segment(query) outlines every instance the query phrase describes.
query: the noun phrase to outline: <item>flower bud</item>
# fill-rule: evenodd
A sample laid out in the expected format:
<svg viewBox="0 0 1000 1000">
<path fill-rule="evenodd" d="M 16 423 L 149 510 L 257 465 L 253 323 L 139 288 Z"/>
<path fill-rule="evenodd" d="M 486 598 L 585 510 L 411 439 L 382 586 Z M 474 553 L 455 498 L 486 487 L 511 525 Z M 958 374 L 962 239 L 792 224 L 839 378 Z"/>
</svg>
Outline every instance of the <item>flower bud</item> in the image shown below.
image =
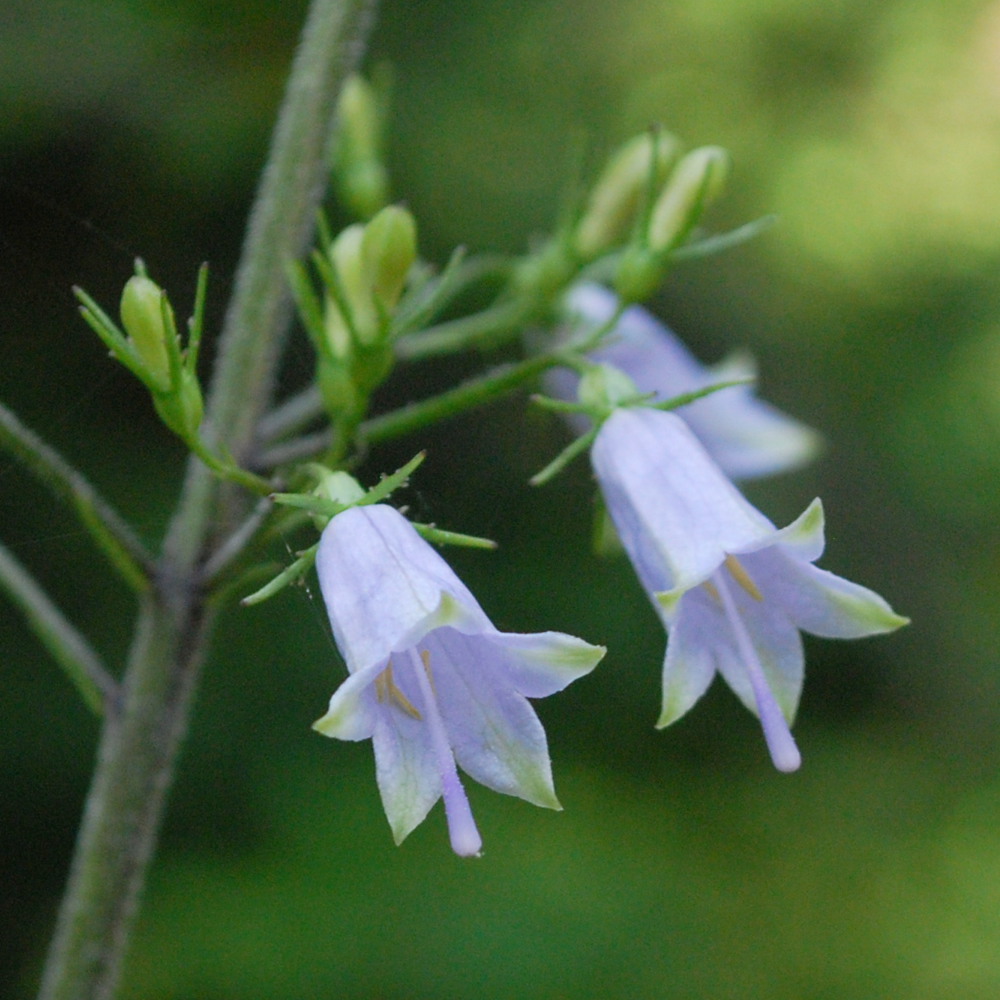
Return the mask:
<svg viewBox="0 0 1000 1000">
<path fill-rule="evenodd" d="M 349 343 L 339 342 L 340 332 L 331 328 L 331 323 L 345 331 L 352 332 L 360 343 L 369 343 L 377 337 L 379 322 L 366 272 L 362 245 L 366 228 L 359 223 L 348 227 L 337 236 L 330 249 L 330 258 L 339 280 L 344 299 L 343 303 L 331 302 L 332 309 L 328 310 L 328 333 L 335 356 L 343 356 L 351 351 Z M 348 316 L 341 313 L 342 308 L 347 308 Z"/>
<path fill-rule="evenodd" d="M 664 181 L 679 152 L 679 142 L 670 132 L 656 131 L 635 136 L 623 145 L 612 155 L 591 192 L 575 233 L 575 247 L 581 258 L 590 260 L 619 242 L 633 222 L 646 190 L 657 190 Z"/>
<path fill-rule="evenodd" d="M 135 275 L 129 279 L 124 288 L 120 305 L 120 315 L 124 329 L 135 352 L 154 382 L 164 391 L 170 388 L 171 381 L 167 342 L 174 334 L 173 313 L 162 289 L 145 275 Z M 171 330 L 167 329 L 164 320 L 164 311 L 169 317 Z"/>
<path fill-rule="evenodd" d="M 323 474 L 313 492 L 316 496 L 331 500 L 342 505 L 351 505 L 362 499 L 365 495 L 365 491 L 354 477 L 343 471 L 328 471 Z"/>
<path fill-rule="evenodd" d="M 605 364 L 597 364 L 587 370 L 581 377 L 577 392 L 579 403 L 600 411 L 609 411 L 623 404 L 634 403 L 641 395 L 632 379 L 618 368 Z"/>
<path fill-rule="evenodd" d="M 729 173 L 730 161 L 728 153 L 720 147 L 707 146 L 695 149 L 681 159 L 653 207 L 648 230 L 648 244 L 655 251 L 667 250 L 679 245 L 697 223 L 706 206 L 720 194 Z"/>
<path fill-rule="evenodd" d="M 381 309 L 388 313 L 395 308 L 403 291 L 407 277 L 417 255 L 416 223 L 411 213 L 406 209 L 399 206 L 388 206 L 380 211 L 365 227 L 361 245 L 361 252 L 368 284 L 373 295 Z"/>
<path fill-rule="evenodd" d="M 375 92 L 369 83 L 359 75 L 353 75 L 344 82 L 338 101 L 338 134 L 334 157 L 334 177 L 339 195 L 345 206 L 362 219 L 373 215 L 387 203 L 389 196 L 388 174 L 381 157 L 382 131 L 379 111 Z"/>
</svg>

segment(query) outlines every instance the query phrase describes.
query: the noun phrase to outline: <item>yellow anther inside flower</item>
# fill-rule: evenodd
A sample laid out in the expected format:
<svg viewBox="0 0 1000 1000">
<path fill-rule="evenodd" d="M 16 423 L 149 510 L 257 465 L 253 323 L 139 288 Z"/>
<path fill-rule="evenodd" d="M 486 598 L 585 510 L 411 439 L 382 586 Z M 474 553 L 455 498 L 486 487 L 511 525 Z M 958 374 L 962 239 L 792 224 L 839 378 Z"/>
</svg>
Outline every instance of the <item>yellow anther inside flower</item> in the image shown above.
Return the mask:
<svg viewBox="0 0 1000 1000">
<path fill-rule="evenodd" d="M 376 699 L 381 703 L 388 702 L 403 711 L 406 715 L 418 720 L 422 720 L 421 713 L 412 703 L 395 683 L 393 676 L 391 661 L 384 671 L 375 678 Z M 428 661 L 425 660 L 425 668 Z"/>
<path fill-rule="evenodd" d="M 733 555 L 727 555 L 724 562 L 726 567 L 734 579 L 752 599 L 759 601 L 763 601 L 763 596 L 740 562 Z"/>
</svg>

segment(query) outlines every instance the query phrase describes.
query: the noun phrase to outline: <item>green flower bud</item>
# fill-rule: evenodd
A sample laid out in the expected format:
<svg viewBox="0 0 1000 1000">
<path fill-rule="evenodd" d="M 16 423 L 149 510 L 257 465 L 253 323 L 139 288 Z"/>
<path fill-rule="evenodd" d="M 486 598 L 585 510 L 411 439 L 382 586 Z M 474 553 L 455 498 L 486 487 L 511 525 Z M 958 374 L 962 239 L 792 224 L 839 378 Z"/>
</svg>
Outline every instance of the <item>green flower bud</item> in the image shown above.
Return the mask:
<svg viewBox="0 0 1000 1000">
<path fill-rule="evenodd" d="M 163 391 L 169 390 L 171 383 L 170 368 L 167 343 L 169 338 L 174 336 L 173 313 L 163 291 L 155 282 L 143 275 L 135 275 L 125 284 L 120 305 L 120 316 L 130 343 L 139 359 L 155 384 Z M 164 321 L 164 312 L 169 318 L 169 330 Z"/>
<path fill-rule="evenodd" d="M 338 101 L 338 133 L 334 156 L 334 176 L 339 196 L 347 208 L 363 219 L 372 216 L 389 201 L 388 173 L 382 161 L 382 124 L 375 92 L 368 82 L 359 75 L 353 75 L 344 82 Z"/>
<path fill-rule="evenodd" d="M 679 154 L 679 139 L 666 131 L 656 131 L 635 136 L 623 145 L 612 155 L 591 192 L 575 233 L 575 247 L 581 258 L 589 260 L 612 247 L 624 237 L 635 218 L 647 190 L 657 190 L 664 181 Z"/>
<path fill-rule="evenodd" d="M 380 324 L 366 272 L 363 248 L 365 227 L 360 224 L 355 224 L 348 227 L 337 236 L 330 249 L 330 258 L 336 272 L 345 299 L 344 303 L 331 303 L 336 317 L 329 317 L 336 326 L 337 320 L 346 331 L 352 331 L 360 343 L 368 344 L 377 338 Z M 337 330 L 331 330 L 328 323 L 328 336 L 332 336 L 331 345 L 336 356 L 343 357 L 350 349 L 349 345 L 335 342 L 338 335 Z M 346 307 L 348 315 L 341 315 L 342 306 Z"/>
<path fill-rule="evenodd" d="M 621 405 L 631 403 L 641 396 L 632 379 L 619 369 L 610 365 L 600 364 L 588 369 L 582 376 L 577 389 L 578 402 L 597 411 L 607 412 Z"/>
<path fill-rule="evenodd" d="M 378 304 L 385 313 L 391 312 L 397 304 L 404 288 L 407 277 L 417 255 L 416 221 L 409 211 L 399 206 L 388 206 L 380 211 L 365 227 L 361 250 L 369 286 Z"/>
<path fill-rule="evenodd" d="M 648 244 L 655 251 L 668 250 L 680 244 L 696 224 L 707 205 L 721 193 L 730 170 L 730 157 L 724 149 L 714 146 L 706 146 L 693 150 L 681 159 L 653 207 L 648 230 Z"/>
<path fill-rule="evenodd" d="M 345 505 L 353 504 L 365 497 L 365 491 L 354 477 L 344 471 L 326 471 L 321 477 L 313 491 L 316 496 Z"/>
</svg>

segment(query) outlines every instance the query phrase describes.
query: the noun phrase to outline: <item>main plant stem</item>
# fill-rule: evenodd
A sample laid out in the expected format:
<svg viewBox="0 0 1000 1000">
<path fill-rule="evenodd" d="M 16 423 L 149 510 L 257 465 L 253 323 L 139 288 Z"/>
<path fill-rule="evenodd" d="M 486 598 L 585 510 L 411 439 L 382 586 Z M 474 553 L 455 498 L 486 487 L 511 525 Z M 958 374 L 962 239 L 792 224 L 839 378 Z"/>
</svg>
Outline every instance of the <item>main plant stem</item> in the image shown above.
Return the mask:
<svg viewBox="0 0 1000 1000">
<path fill-rule="evenodd" d="M 203 467 L 193 460 L 160 559 L 153 588 L 142 597 L 134 636 L 123 678 L 120 708 L 107 712 L 68 884 L 43 977 L 40 1000 L 111 1000 L 115 995 L 145 875 L 154 851 L 166 796 L 214 618 L 201 587 L 199 569 L 216 545 L 223 502 L 230 509 L 246 506 L 246 498 L 221 489 Z M 339 87 L 360 56 L 376 0 L 313 0 L 310 9 L 250 221 L 234 291 L 227 313 L 207 413 L 212 434 L 238 458 L 250 448 L 257 419 L 269 400 L 276 364 L 291 311 L 283 273 L 287 260 L 301 256 L 311 235 L 314 215 L 324 188 L 329 141 Z"/>
</svg>

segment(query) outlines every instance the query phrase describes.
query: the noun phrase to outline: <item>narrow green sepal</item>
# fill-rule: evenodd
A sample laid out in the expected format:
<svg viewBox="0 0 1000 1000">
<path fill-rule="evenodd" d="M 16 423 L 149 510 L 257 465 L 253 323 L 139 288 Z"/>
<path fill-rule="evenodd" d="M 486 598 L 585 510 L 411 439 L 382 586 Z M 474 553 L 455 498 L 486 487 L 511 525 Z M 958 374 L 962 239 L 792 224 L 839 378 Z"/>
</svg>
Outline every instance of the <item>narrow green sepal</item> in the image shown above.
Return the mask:
<svg viewBox="0 0 1000 1000">
<path fill-rule="evenodd" d="M 426 458 L 426 452 L 421 451 L 394 473 L 383 476 L 377 484 L 368 491 L 363 499 L 357 502 L 357 507 L 379 503 L 388 497 L 391 493 L 405 485 L 408 481 L 410 476 Z"/>
<path fill-rule="evenodd" d="M 296 261 L 289 261 L 286 265 L 286 275 L 299 317 L 317 352 L 322 354 L 327 348 L 327 341 L 325 337 L 322 305 L 304 265 Z"/>
<path fill-rule="evenodd" d="M 416 531 L 427 541 L 438 544 L 489 550 L 494 550 L 498 548 L 498 543 L 491 539 L 440 529 L 433 525 L 411 522 Z"/>
<path fill-rule="evenodd" d="M 357 499 L 346 503 L 312 493 L 272 493 L 269 498 L 274 502 L 306 511 L 318 517 L 329 519 L 352 507 L 370 505 L 380 503 L 393 492 L 407 483 L 411 474 L 423 461 L 426 456 L 426 452 L 421 452 L 394 473 L 383 476 L 379 482 Z"/>
<path fill-rule="evenodd" d="M 460 286 L 459 277 L 460 268 L 465 261 L 466 251 L 464 247 L 456 247 L 440 275 L 436 277 L 429 277 L 414 287 L 402 300 L 395 316 L 390 336 L 394 340 L 412 331 L 424 328 L 433 316 L 439 313 L 449 302 Z"/>
<path fill-rule="evenodd" d="M 251 606 L 263 602 L 303 577 L 314 564 L 319 544 L 318 542 L 308 549 L 303 551 L 295 561 L 270 581 L 254 593 L 241 599 L 240 603 L 244 606 Z"/>
<path fill-rule="evenodd" d="M 205 309 L 207 298 L 207 287 L 209 272 L 209 267 L 206 261 L 199 268 L 196 285 L 195 300 L 191 317 L 188 322 L 188 344 L 184 354 L 184 366 L 193 376 L 196 372 L 204 324 Z"/>
<path fill-rule="evenodd" d="M 269 497 L 273 502 L 298 509 L 304 510 L 314 515 L 327 518 L 331 518 L 342 512 L 352 505 L 345 505 L 329 499 L 309 494 L 279 493 L 272 493 Z"/>
<path fill-rule="evenodd" d="M 622 543 L 605 504 L 599 495 L 595 507 L 592 535 L 593 552 L 600 557 L 609 557 L 622 555 L 624 551 Z"/>
<path fill-rule="evenodd" d="M 779 218 L 776 214 L 769 214 L 723 233 L 697 238 L 673 250 L 669 254 L 671 261 L 676 262 L 701 259 L 724 251 L 754 239 L 774 226 Z"/>
<path fill-rule="evenodd" d="M 757 381 L 754 377 L 745 378 L 719 382 L 688 393 L 681 394 L 659 403 L 649 403 L 650 408 L 662 410 L 672 410 L 688 404 L 722 390 L 736 386 L 752 385 Z"/>
<path fill-rule="evenodd" d="M 535 486 L 543 485 L 552 479 L 577 457 L 589 448 L 598 433 L 596 427 L 576 439 L 560 452 L 554 460 L 529 479 L 530 485 Z"/>
<path fill-rule="evenodd" d="M 80 315 L 102 341 L 114 357 L 146 385 L 153 392 L 156 388 L 156 384 L 131 347 L 125 335 L 118 327 L 113 320 L 86 291 L 75 285 L 72 292 L 80 303 Z"/>
<path fill-rule="evenodd" d="M 552 412 L 561 413 L 593 415 L 593 408 L 588 405 L 555 399 L 536 392 L 529 397 L 530 402 Z"/>
</svg>

